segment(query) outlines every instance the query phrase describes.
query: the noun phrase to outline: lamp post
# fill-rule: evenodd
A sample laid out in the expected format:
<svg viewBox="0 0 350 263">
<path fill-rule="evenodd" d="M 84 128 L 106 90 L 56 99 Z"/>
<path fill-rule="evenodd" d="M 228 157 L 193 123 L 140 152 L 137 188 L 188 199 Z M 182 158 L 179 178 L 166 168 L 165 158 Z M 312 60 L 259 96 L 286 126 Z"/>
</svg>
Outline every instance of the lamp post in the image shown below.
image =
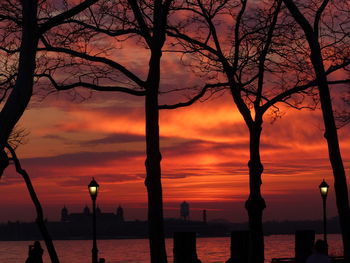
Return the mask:
<svg viewBox="0 0 350 263">
<path fill-rule="evenodd" d="M 324 241 L 327 245 L 327 226 L 326 209 L 326 202 L 328 191 L 329 185 L 325 182 L 324 178 L 322 182 L 319 186 L 320 192 L 323 202 L 323 225 Z"/>
<path fill-rule="evenodd" d="M 92 180 L 89 184 L 88 187 L 90 195 L 92 200 L 93 208 L 93 238 L 92 257 L 92 263 L 98 263 L 98 252 L 96 238 L 96 200 L 98 192 L 99 186 L 99 185 L 95 180 L 93 177 Z"/>
</svg>

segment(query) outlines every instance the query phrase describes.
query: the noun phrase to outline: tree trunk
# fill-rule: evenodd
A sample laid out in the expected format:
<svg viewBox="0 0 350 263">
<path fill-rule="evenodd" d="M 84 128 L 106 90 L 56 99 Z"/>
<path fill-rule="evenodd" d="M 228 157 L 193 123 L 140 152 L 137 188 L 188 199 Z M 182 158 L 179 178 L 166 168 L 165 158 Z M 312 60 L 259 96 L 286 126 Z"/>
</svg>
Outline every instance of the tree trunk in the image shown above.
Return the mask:
<svg viewBox="0 0 350 263">
<path fill-rule="evenodd" d="M 323 118 L 325 127 L 325 132 L 324 136 L 327 141 L 329 157 L 333 172 L 334 182 L 334 186 L 336 197 L 336 201 L 342 234 L 345 262 L 350 263 L 350 216 L 348 192 L 346 176 L 340 151 L 339 143 L 336 126 L 333 113 L 331 98 L 324 67 L 320 48 L 318 43 L 309 43 L 312 50 L 311 58 L 315 71 L 318 83 L 319 93 Z"/>
<path fill-rule="evenodd" d="M 261 195 L 261 186 L 262 182 L 261 178 L 263 171 L 263 166 L 260 159 L 260 151 L 259 153 L 262 120 L 258 120 L 249 128 L 250 136 L 250 159 L 248 163 L 249 171 L 249 182 L 250 194 L 248 199 L 245 205 L 248 212 L 250 233 L 249 258 L 249 263 L 264 263 L 264 241 L 262 221 L 263 211 L 266 207 L 265 202 Z"/>
<path fill-rule="evenodd" d="M 33 85 L 33 78 L 36 65 L 36 52 L 38 43 L 36 15 L 37 11 L 37 0 L 22 0 L 22 6 L 23 22 L 19 62 L 18 73 L 15 85 L 11 93 L 0 114 L 0 125 L 1 129 L 0 138 L 0 145 L 2 150 L 4 148 L 11 133 L 14 127 L 22 115 L 28 104 L 32 95 Z"/>
<path fill-rule="evenodd" d="M 51 237 L 47 229 L 44 218 L 43 213 L 42 207 L 34 189 L 28 174 L 27 175 L 26 171 L 23 170 L 19 172 L 22 176 L 25 181 L 26 185 L 31 197 L 33 203 L 36 209 L 37 215 L 36 222 L 45 242 L 48 252 L 49 255 L 52 263 L 59 263 L 59 260 Z"/>
<path fill-rule="evenodd" d="M 327 141 L 329 157 L 333 172 L 336 201 L 338 212 L 342 235 L 343 247 L 345 262 L 350 263 L 350 214 L 348 192 L 346 176 L 340 151 L 339 142 L 333 112 L 331 98 L 324 67 L 324 63 L 321 50 L 318 39 L 314 31 L 309 23 L 292 0 L 283 0 L 288 9 L 294 18 L 302 28 L 304 32 L 310 48 L 311 52 L 310 58 L 313 65 L 317 80 L 322 112 L 325 128 L 325 137 Z"/>
<path fill-rule="evenodd" d="M 36 222 L 41 233 L 43 237 L 50 257 L 52 263 L 59 263 L 59 260 L 54 246 L 50 235 L 46 227 L 44 219 L 43 211 L 42 207 L 31 182 L 31 180 L 27 172 L 23 169 L 22 168 L 19 160 L 13 148 L 8 144 L 7 143 L 6 147 L 10 152 L 16 168 L 17 173 L 21 175 L 24 180 L 31 198 L 34 205 L 35 206 L 37 215 Z"/>
<path fill-rule="evenodd" d="M 0 147 L 2 152 L 7 143 L 8 139 L 13 129 L 20 118 L 23 114 L 31 98 L 33 90 L 34 74 L 36 66 L 36 53 L 38 44 L 37 23 L 37 0 L 22 0 L 22 11 L 23 21 L 21 41 L 18 71 L 16 82 L 13 89 L 0 114 L 0 125 L 1 129 L 0 138 Z M 40 231 L 44 239 L 52 262 L 55 263 L 59 263 L 57 255 L 50 236 L 45 225 L 41 206 L 27 173 L 23 170 L 21 173 L 26 183 L 27 187 L 37 211 L 37 223 Z M 6 158 L 1 158 L 1 175 L 5 166 Z"/>
<path fill-rule="evenodd" d="M 150 69 L 147 83 L 145 103 L 146 121 L 146 144 L 147 158 L 145 163 L 146 167 L 146 178 L 145 182 L 148 194 L 148 222 L 151 263 L 166 263 L 167 259 L 165 245 L 164 233 L 163 208 L 161 178 L 161 156 L 159 142 L 159 120 L 158 95 L 160 76 L 160 65 L 161 51 L 157 52 L 152 51 L 150 62 Z"/>
</svg>

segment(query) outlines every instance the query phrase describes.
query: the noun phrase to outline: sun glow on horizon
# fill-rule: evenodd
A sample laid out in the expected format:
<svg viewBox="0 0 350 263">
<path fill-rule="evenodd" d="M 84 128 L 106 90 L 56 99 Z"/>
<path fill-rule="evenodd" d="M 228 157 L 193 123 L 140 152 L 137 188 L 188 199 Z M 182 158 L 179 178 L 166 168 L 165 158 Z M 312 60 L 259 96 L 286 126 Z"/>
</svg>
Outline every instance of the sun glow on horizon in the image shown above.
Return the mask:
<svg viewBox="0 0 350 263">
<path fill-rule="evenodd" d="M 102 187 L 98 201 L 109 206 L 121 202 L 134 211 L 144 213 L 147 206 L 147 195 L 144 183 L 145 175 L 145 166 L 144 116 L 141 108 L 127 109 L 120 114 L 114 113 L 111 101 L 106 108 L 90 109 L 88 100 L 83 107 L 72 106 L 68 107 L 49 105 L 31 109 L 26 114 L 21 125 L 30 131 L 30 138 L 27 144 L 21 146 L 18 151 L 19 157 L 23 159 L 23 165 L 32 177 L 40 198 L 44 200 L 44 205 L 48 206 L 52 205 L 85 203 L 88 198 L 85 186 L 93 175 Z M 242 118 L 234 109 L 232 102 L 228 97 L 218 104 L 219 100 L 196 104 L 192 107 L 171 111 L 161 111 L 160 119 L 164 208 L 168 211 L 170 204 L 180 203 L 184 200 L 189 202 L 194 210 L 202 208 L 217 209 L 217 214 L 226 217 L 234 207 L 241 209 L 239 214 L 245 215 L 244 205 L 249 193 L 248 171 L 249 149 L 248 132 Z M 322 136 L 319 112 L 297 112 L 286 110 L 287 114 L 281 119 L 271 124 L 266 118 L 263 128 L 261 143 L 261 157 L 264 167 L 262 193 L 265 198 L 273 207 L 283 200 L 293 206 L 298 207 L 299 197 L 294 197 L 295 189 L 302 195 L 306 195 L 322 177 L 332 182 L 330 165 L 328 161 L 326 144 Z M 9 200 L 24 205 L 17 193 L 25 190 L 20 178 L 12 171 L 5 174 L 1 182 L 3 191 Z M 346 129 L 340 131 L 341 143 L 345 164 L 349 164 L 350 149 L 349 136 Z M 270 217 L 278 216 L 273 212 L 267 210 Z M 133 211 L 136 218 L 144 218 Z M 335 211 L 334 206 L 329 209 L 334 215 Z M 41 120 L 33 121 L 40 114 Z M 55 116 L 54 122 L 50 116 Z M 139 204 L 137 209 L 133 204 Z"/>
</svg>

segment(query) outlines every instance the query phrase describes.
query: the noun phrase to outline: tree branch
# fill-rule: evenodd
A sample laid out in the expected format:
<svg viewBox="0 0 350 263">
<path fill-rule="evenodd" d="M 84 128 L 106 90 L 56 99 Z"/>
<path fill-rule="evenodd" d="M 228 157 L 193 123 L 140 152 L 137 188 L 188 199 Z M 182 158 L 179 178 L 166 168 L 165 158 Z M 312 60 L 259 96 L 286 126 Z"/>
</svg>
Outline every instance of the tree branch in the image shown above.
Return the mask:
<svg viewBox="0 0 350 263">
<path fill-rule="evenodd" d="M 308 83 L 304 85 L 294 87 L 276 96 L 272 99 L 268 100 L 268 102 L 264 104 L 261 108 L 264 113 L 269 107 L 270 107 L 278 102 L 284 101 L 283 100 L 283 99 L 291 95 L 305 90 L 311 87 L 314 87 L 318 85 L 316 80 L 313 80 Z M 326 82 L 330 85 L 345 84 L 350 83 L 350 79 L 344 79 L 342 80 L 338 80 L 328 81 Z"/>
<path fill-rule="evenodd" d="M 318 39 L 319 35 L 319 24 L 322 14 L 326 7 L 329 2 L 329 0 L 324 0 L 321 5 L 319 9 L 317 11 L 315 16 L 314 25 L 314 30 L 315 38 Z"/>
<path fill-rule="evenodd" d="M 167 33 L 169 36 L 181 39 L 191 44 L 192 45 L 196 45 L 204 50 L 216 55 L 218 58 L 220 54 L 215 49 L 204 43 L 188 36 L 188 35 L 183 34 L 173 27 L 168 27 Z M 173 30 L 175 32 L 173 32 L 169 30 Z"/>
<path fill-rule="evenodd" d="M 70 20 L 67 20 L 63 23 L 74 23 L 88 29 L 90 29 L 96 32 L 105 34 L 105 35 L 113 37 L 121 36 L 129 34 L 136 34 L 140 35 L 142 33 L 137 29 L 132 28 L 128 29 L 123 29 L 113 30 L 109 29 L 109 30 L 101 28 L 102 27 L 97 26 L 93 26 L 91 25 L 78 20 L 72 19 L 68 19 Z"/>
<path fill-rule="evenodd" d="M 152 38 L 150 34 L 150 30 L 147 25 L 144 19 L 143 18 L 142 14 L 136 0 L 128 0 L 128 2 L 130 5 L 133 11 L 135 18 L 137 21 L 139 26 L 142 33 L 141 33 L 150 48 L 152 45 Z"/>
<path fill-rule="evenodd" d="M 195 96 L 189 100 L 185 102 L 181 102 L 176 104 L 170 105 L 159 105 L 158 109 L 175 109 L 192 105 L 194 103 L 204 96 L 207 90 L 211 88 L 227 86 L 229 84 L 227 83 L 218 83 L 216 84 L 209 84 L 205 85 L 203 89 Z"/>
<path fill-rule="evenodd" d="M 294 0 L 283 0 L 284 3 L 288 9 L 291 13 L 295 20 L 298 22 L 305 32 L 305 34 L 307 38 L 311 35 L 313 34 L 313 30 L 310 24 L 305 17 L 300 11 L 293 1 Z"/>
<path fill-rule="evenodd" d="M 22 24 L 22 21 L 19 20 L 14 18 L 14 17 L 4 15 L 0 14 L 0 21 L 7 20 L 11 21 L 18 25 L 19 26 L 23 25 Z"/>
<path fill-rule="evenodd" d="M 254 103 L 254 105 L 256 112 L 258 108 L 259 108 L 262 96 L 262 92 L 264 83 L 265 63 L 270 47 L 272 43 L 272 39 L 274 35 L 275 28 L 277 23 L 278 17 L 282 2 L 283 1 L 279 0 L 275 2 L 277 2 L 277 7 L 276 7 L 272 22 L 270 26 L 267 34 L 267 38 L 265 42 L 265 45 L 259 57 L 258 74 L 259 75 L 258 82 L 257 92 L 256 97 Z"/>
<path fill-rule="evenodd" d="M 66 54 L 84 59 L 88 61 L 94 62 L 98 62 L 109 66 L 117 70 L 141 87 L 145 87 L 145 82 L 140 79 L 134 74 L 130 71 L 120 64 L 114 61 L 107 58 L 103 57 L 94 56 L 83 53 L 69 49 L 60 47 L 55 47 L 51 46 L 43 37 L 41 39 L 45 46 L 45 48 L 42 48 L 38 50 L 41 51 L 46 51 L 57 52 Z"/>
<path fill-rule="evenodd" d="M 143 96 L 147 93 L 144 91 L 138 90 L 134 90 L 129 88 L 118 86 L 102 86 L 91 83 L 84 82 L 80 81 L 70 84 L 64 85 L 59 85 L 50 74 L 38 74 L 37 77 L 44 77 L 48 78 L 56 90 L 62 91 L 65 90 L 69 90 L 78 87 L 82 87 L 97 91 L 104 91 L 121 92 L 126 93 L 137 96 Z"/>
<path fill-rule="evenodd" d="M 45 241 L 46 246 L 52 262 L 55 263 L 59 263 L 58 257 L 51 238 L 45 224 L 44 216 L 42 207 L 38 198 L 35 191 L 30 178 L 27 172 L 23 169 L 14 149 L 7 143 L 5 146 L 10 152 L 14 163 L 15 164 L 16 172 L 21 175 L 25 183 L 33 203 L 36 209 L 37 216 L 36 221 L 36 222 Z"/>
<path fill-rule="evenodd" d="M 93 4 L 97 2 L 99 0 L 85 0 L 85 1 L 70 9 L 66 11 L 51 18 L 40 26 L 39 27 L 39 32 L 41 35 L 43 34 L 50 29 L 63 23 L 63 21 L 72 17 L 78 14 L 89 7 Z"/>
</svg>

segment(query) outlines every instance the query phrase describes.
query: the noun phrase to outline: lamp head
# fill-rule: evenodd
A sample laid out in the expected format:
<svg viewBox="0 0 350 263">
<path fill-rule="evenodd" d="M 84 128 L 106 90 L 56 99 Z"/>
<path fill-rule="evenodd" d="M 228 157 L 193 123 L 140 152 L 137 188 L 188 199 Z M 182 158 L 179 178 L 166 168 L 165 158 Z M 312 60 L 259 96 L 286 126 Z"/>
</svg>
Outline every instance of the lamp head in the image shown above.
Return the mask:
<svg viewBox="0 0 350 263">
<path fill-rule="evenodd" d="M 327 197 L 329 185 L 325 182 L 325 181 L 324 179 L 320 185 L 319 184 L 320 193 L 323 198 L 326 198 Z"/>
<path fill-rule="evenodd" d="M 88 187 L 90 195 L 92 199 L 92 200 L 96 200 L 97 195 L 98 193 L 99 185 L 95 180 L 93 177 L 92 180 L 89 184 Z"/>
</svg>

